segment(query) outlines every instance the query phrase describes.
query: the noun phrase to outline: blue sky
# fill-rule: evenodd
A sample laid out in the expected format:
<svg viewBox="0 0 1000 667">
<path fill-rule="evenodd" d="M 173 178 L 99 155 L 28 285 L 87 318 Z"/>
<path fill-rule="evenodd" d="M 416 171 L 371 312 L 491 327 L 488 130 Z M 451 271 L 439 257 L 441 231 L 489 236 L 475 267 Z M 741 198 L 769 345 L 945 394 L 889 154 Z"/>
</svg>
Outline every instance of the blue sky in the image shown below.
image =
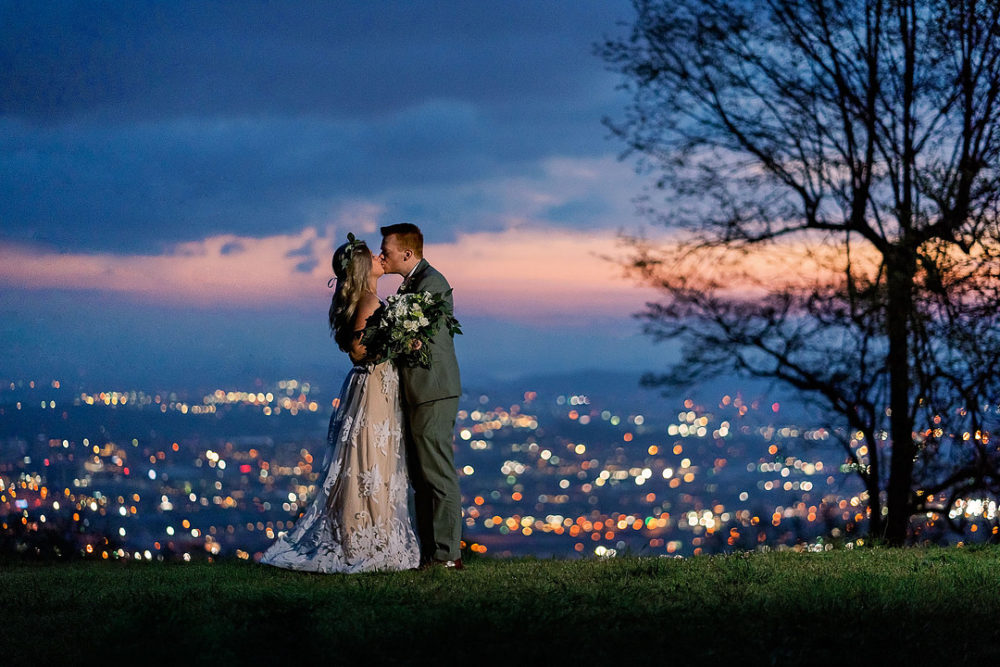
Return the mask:
<svg viewBox="0 0 1000 667">
<path fill-rule="evenodd" d="M 634 12 L 628 2 L 486 2 L 0 3 L 0 377 L 55 376 L 105 382 L 211 382 L 341 371 L 346 365 L 325 330 L 330 252 L 352 230 L 377 245 L 377 226 L 408 220 L 424 228 L 428 257 L 454 284 L 459 319 L 467 326 L 458 348 L 464 376 L 478 380 L 589 368 L 654 369 L 667 353 L 642 337 L 631 315 L 651 296 L 624 280 L 615 264 L 596 256 L 615 252 L 617 234 L 641 227 L 631 202 L 644 185 L 600 120 L 622 114 L 627 100 L 591 47 L 605 36 L 621 34 Z"/>
</svg>

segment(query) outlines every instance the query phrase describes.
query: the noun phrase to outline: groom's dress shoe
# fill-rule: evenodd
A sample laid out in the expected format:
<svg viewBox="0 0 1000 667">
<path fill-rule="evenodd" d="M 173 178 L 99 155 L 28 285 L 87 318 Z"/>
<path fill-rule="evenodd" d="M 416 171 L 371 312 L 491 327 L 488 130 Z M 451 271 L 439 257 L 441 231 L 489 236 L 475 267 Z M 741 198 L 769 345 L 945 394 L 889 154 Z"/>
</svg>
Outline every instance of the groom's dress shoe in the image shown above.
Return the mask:
<svg viewBox="0 0 1000 667">
<path fill-rule="evenodd" d="M 434 559 L 426 563 L 421 569 L 425 569 L 440 568 L 450 570 L 463 570 L 464 566 L 461 558 L 453 560 L 442 560 Z"/>
</svg>

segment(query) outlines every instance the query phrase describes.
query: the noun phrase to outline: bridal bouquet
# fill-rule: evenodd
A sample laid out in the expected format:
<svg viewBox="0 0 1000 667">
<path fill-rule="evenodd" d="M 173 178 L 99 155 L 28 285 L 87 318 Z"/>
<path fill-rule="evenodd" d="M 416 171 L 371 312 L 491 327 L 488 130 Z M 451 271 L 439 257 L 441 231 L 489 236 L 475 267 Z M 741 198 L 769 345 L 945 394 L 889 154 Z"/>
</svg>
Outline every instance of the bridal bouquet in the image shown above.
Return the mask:
<svg viewBox="0 0 1000 667">
<path fill-rule="evenodd" d="M 398 360 L 408 365 L 417 365 L 427 368 L 430 362 L 428 345 L 432 337 L 444 326 L 451 336 L 462 333 L 458 321 L 453 317 L 444 296 L 425 291 L 417 293 L 406 293 L 389 296 L 370 317 L 361 335 L 361 342 L 367 349 L 370 357 L 386 360 Z"/>
</svg>

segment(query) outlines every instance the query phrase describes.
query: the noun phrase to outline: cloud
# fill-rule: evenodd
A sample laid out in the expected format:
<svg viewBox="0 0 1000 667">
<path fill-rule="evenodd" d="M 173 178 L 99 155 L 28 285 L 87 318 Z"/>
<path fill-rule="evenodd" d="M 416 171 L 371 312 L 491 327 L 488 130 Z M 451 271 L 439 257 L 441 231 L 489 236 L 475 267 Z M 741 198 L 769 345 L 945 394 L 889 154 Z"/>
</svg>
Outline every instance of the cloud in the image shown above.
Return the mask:
<svg viewBox="0 0 1000 667">
<path fill-rule="evenodd" d="M 58 253 L 42 248 L 9 244 L 0 246 L 0 282 L 9 287 L 23 290 L 64 289 L 119 294 L 147 302 L 159 301 L 198 307 L 224 303 L 249 307 L 262 303 L 292 302 L 302 298 L 302 289 L 294 277 L 301 257 L 288 257 L 288 253 L 317 238 L 315 228 L 308 228 L 297 234 L 273 236 L 261 239 L 223 235 L 211 237 L 202 241 L 179 244 L 162 253 L 153 255 L 122 255 L 99 253 Z M 241 253 L 226 252 L 235 245 L 242 247 Z"/>
<path fill-rule="evenodd" d="M 225 234 L 256 237 L 295 232 L 353 201 L 379 202 L 393 213 L 431 223 L 453 215 L 455 232 L 478 220 L 475 196 L 490 204 L 492 197 L 475 187 L 481 182 L 535 178 L 552 158 L 598 158 L 612 150 L 599 119 L 624 103 L 613 77 L 591 52 L 591 44 L 632 11 L 627 2 L 512 2 L 501 5 L 438 3 L 418 7 L 410 3 L 216 3 L 180 2 L 160 4 L 27 3 L 2 7 L 0 33 L 0 239 L 74 252 L 157 253 L 176 243 Z M 551 210 L 550 220 L 568 225 L 599 213 L 606 202 L 596 194 Z M 463 205 L 448 196 L 460 190 L 472 197 Z M 489 230 L 505 227 L 486 220 Z"/>
<path fill-rule="evenodd" d="M 614 252 L 617 232 L 631 221 L 632 170 L 611 157 L 579 158 L 562 156 L 541 160 L 527 172 L 469 181 L 459 186 L 391 188 L 378 199 L 316 199 L 303 213 L 310 223 L 291 231 L 262 234 L 209 233 L 196 240 L 164 244 L 155 252 L 60 251 L 42 244 L 0 243 L 0 282 L 21 289 L 81 289 L 114 293 L 136 299 L 186 303 L 197 308 L 212 304 L 268 307 L 287 302 L 307 309 L 328 298 L 329 258 L 349 230 L 378 247 L 380 225 L 406 220 L 419 224 L 425 232 L 428 257 L 447 273 L 463 306 L 478 314 L 536 323 L 571 318 L 578 322 L 599 313 L 625 316 L 642 307 L 642 293 L 621 277 L 619 266 L 597 257 Z"/>
<path fill-rule="evenodd" d="M 311 239 L 304 243 L 301 247 L 291 250 L 286 253 L 286 257 L 312 257 L 313 251 L 313 239 Z"/>
<path fill-rule="evenodd" d="M 23 291 L 60 289 L 112 294 L 146 303 L 162 302 L 194 309 L 220 307 L 252 310 L 286 308 L 314 311 L 329 299 L 330 258 L 350 227 L 334 224 L 324 229 L 309 226 L 296 233 L 257 238 L 222 235 L 176 245 L 157 255 L 56 253 L 41 248 L 8 244 L 0 246 L 0 285 Z M 449 280 L 454 289 L 457 313 L 542 326 L 583 326 L 594 318 L 626 318 L 659 296 L 654 288 L 638 286 L 621 268 L 625 253 L 614 233 L 608 230 L 573 230 L 532 221 L 502 230 L 461 232 L 452 240 L 425 243 L 425 255 Z M 736 294 L 827 275 L 837 252 L 806 242 L 787 242 L 746 257 L 718 255 L 710 259 L 714 278 Z M 387 276 L 379 288 L 385 296 L 399 284 L 399 276 Z M 381 238 L 368 232 L 369 247 L 376 249 Z M 226 252 L 235 245 L 241 252 Z"/>
<path fill-rule="evenodd" d="M 456 310 L 467 310 L 479 315 L 540 324 L 566 324 L 577 326 L 594 317 L 625 317 L 639 309 L 651 292 L 639 289 L 625 278 L 617 265 L 603 257 L 616 254 L 615 236 L 606 232 L 582 232 L 538 226 L 525 227 L 498 232 L 478 232 L 460 235 L 454 243 L 430 245 L 425 254 L 448 278 L 455 290 Z"/>
<path fill-rule="evenodd" d="M 158 255 L 131 255 L 56 253 L 35 247 L 8 244 L 0 246 L 0 284 L 22 291 L 64 289 L 113 294 L 146 303 L 157 302 L 200 308 L 219 306 L 253 309 L 286 308 L 315 309 L 328 298 L 329 258 L 346 230 L 324 234 L 310 226 L 297 233 L 254 238 L 223 235 L 177 245 Z M 598 256 L 614 251 L 615 237 L 607 232 L 585 233 L 539 226 L 492 232 L 461 233 L 453 241 L 426 244 L 424 253 L 449 279 L 455 290 L 458 312 L 533 323 L 578 322 L 594 316 L 626 315 L 641 305 L 644 293 L 622 277 L 618 267 Z M 385 280 L 384 293 L 391 293 L 400 280 L 392 275 Z M 300 251 L 308 246 L 314 254 L 304 261 Z M 380 238 L 370 234 L 369 245 L 376 248 Z M 243 249 L 237 253 L 225 251 L 237 245 Z"/>
<path fill-rule="evenodd" d="M 481 231 L 495 232 L 518 227 L 544 226 L 579 231 L 602 231 L 611 235 L 634 224 L 635 214 L 632 198 L 637 189 L 637 179 L 631 168 L 608 155 L 592 157 L 552 156 L 524 165 L 522 169 L 484 178 L 472 179 L 445 187 L 395 188 L 381 194 L 387 220 L 415 222 L 436 241 L 452 240 L 462 233 Z"/>
<path fill-rule="evenodd" d="M 181 120 L 162 123 L 106 127 L 90 125 L 41 128 L 0 116 L 0 197 L 3 225 L 0 238 L 21 242 L 48 244 L 58 249 L 118 252 L 155 251 L 169 244 L 224 233 L 259 236 L 299 229 L 330 209 L 338 209 L 359 201 L 380 202 L 407 217 L 454 215 L 457 229 L 467 224 L 481 206 L 502 203 L 512 191 L 530 188 L 540 177 L 569 184 L 573 180 L 553 169 L 560 159 L 613 161 L 599 137 L 570 146 L 543 136 L 561 134 L 562 128 L 537 129 L 518 137 L 502 149 L 510 155 L 499 155 L 491 144 L 498 140 L 438 107 L 417 111 L 412 123 L 407 113 L 380 121 L 357 123 L 318 119 Z M 578 208 L 552 212 L 552 220 L 584 220 L 602 211 L 601 180 L 592 178 Z M 490 192 L 479 186 L 492 182 L 504 188 Z M 488 127 L 490 121 L 482 119 L 477 126 Z"/>
<path fill-rule="evenodd" d="M 542 325 L 572 322 L 579 324 L 595 316 L 628 317 L 657 295 L 652 289 L 642 289 L 624 276 L 620 264 L 600 257 L 620 255 L 618 232 L 635 226 L 630 197 L 635 183 L 630 169 L 611 157 L 582 158 L 562 156 L 541 160 L 526 173 L 471 180 L 454 187 L 391 188 L 379 198 L 316 199 L 303 214 L 311 222 L 294 230 L 255 235 L 207 234 L 201 239 L 169 244 L 156 252 L 117 253 L 88 251 L 60 252 L 44 245 L 0 243 L 0 283 L 18 289 L 75 289 L 117 294 L 127 298 L 204 307 L 275 308 L 283 305 L 308 310 L 329 298 L 330 256 L 349 230 L 379 247 L 378 227 L 393 222 L 412 221 L 424 229 L 427 257 L 451 280 L 460 309 L 475 315 Z M 782 244 L 747 258 L 717 257 L 708 262 L 739 290 L 753 284 L 775 284 L 815 268 L 820 247 L 804 242 Z M 388 291 L 396 288 L 392 278 L 385 279 Z"/>
<path fill-rule="evenodd" d="M 584 99 L 594 95 L 594 78 L 603 75 L 602 67 L 584 66 L 592 43 L 633 12 L 628 2 L 601 0 L 513 0 L 500 4 L 453 1 L 415 4 L 406 2 L 338 3 L 311 1 L 284 3 L 252 1 L 235 4 L 177 0 L 166 5 L 154 2 L 102 3 L 5 3 L 0 24 L 0 111 L 41 121 L 73 117 L 156 118 L 192 116 L 324 115 L 368 117 L 414 106 L 429 98 L 465 98 L 477 105 L 492 106 L 553 97 Z"/>
</svg>

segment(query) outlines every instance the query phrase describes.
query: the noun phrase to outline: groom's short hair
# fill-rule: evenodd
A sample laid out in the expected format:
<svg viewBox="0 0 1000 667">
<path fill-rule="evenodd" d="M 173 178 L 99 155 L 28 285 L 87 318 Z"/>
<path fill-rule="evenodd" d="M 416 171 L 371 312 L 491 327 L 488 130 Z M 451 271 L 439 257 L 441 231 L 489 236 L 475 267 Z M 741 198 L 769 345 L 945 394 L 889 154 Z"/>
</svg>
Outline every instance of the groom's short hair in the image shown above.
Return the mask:
<svg viewBox="0 0 1000 667">
<path fill-rule="evenodd" d="M 419 228 L 415 225 L 411 223 L 399 223 L 379 228 L 383 237 L 395 236 L 401 249 L 408 249 L 412 251 L 416 257 L 423 258 L 423 237 Z"/>
</svg>

